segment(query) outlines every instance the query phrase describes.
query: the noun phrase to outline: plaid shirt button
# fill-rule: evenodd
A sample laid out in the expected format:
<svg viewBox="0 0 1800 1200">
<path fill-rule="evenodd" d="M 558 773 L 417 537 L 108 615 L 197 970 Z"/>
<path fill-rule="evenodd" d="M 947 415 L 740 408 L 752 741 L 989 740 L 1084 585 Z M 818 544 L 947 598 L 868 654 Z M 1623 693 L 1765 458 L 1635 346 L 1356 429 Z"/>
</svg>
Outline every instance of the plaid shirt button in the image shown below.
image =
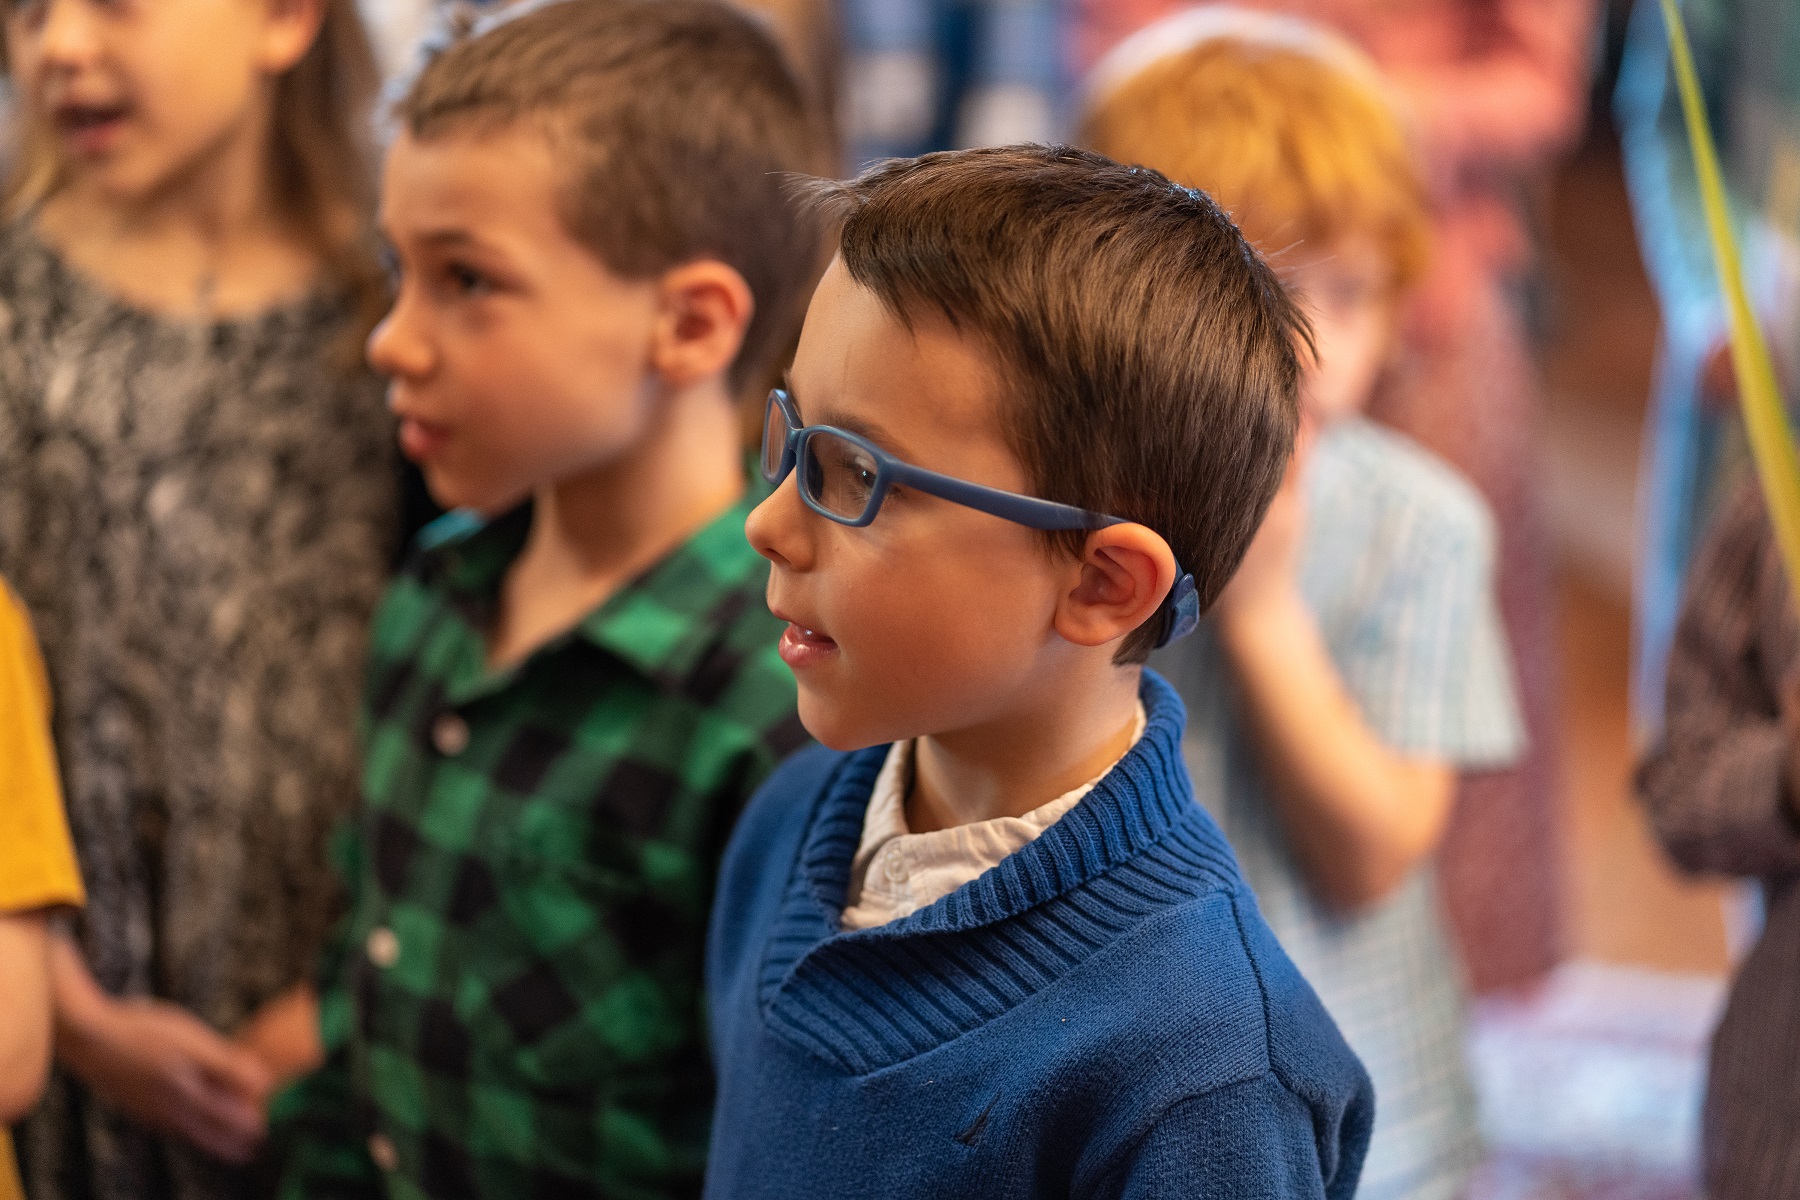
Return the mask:
<svg viewBox="0 0 1800 1200">
<path fill-rule="evenodd" d="M 383 1172 L 393 1172 L 398 1164 L 397 1150 L 391 1139 L 380 1133 L 370 1135 L 366 1147 L 372 1160 Z"/>
<path fill-rule="evenodd" d="M 458 714 L 452 711 L 446 711 L 439 714 L 433 722 L 431 730 L 432 744 L 439 753 L 447 757 L 454 757 L 462 753 L 469 744 L 470 732 L 467 722 Z"/>
<path fill-rule="evenodd" d="M 390 928 L 378 927 L 371 931 L 366 940 L 365 947 L 368 958 L 378 968 L 386 969 L 392 967 L 398 960 L 400 949 L 398 938 Z"/>
</svg>

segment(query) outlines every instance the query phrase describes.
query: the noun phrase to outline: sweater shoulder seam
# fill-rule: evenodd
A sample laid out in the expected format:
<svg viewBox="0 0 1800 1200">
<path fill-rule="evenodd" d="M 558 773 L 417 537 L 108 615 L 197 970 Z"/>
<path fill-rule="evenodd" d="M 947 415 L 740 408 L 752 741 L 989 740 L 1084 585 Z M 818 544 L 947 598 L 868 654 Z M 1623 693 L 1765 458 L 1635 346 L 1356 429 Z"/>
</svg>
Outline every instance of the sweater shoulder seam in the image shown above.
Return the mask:
<svg viewBox="0 0 1800 1200">
<path fill-rule="evenodd" d="M 1265 1070 L 1276 1076 L 1285 1089 L 1289 1086 L 1278 1070 L 1273 1042 L 1273 1016 L 1271 1009 L 1269 989 L 1262 964 L 1252 945 L 1252 940 L 1244 926 L 1244 918 L 1239 890 L 1233 888 L 1230 893 L 1233 916 L 1242 948 L 1256 982 L 1262 1010 L 1262 1027 Z"/>
</svg>

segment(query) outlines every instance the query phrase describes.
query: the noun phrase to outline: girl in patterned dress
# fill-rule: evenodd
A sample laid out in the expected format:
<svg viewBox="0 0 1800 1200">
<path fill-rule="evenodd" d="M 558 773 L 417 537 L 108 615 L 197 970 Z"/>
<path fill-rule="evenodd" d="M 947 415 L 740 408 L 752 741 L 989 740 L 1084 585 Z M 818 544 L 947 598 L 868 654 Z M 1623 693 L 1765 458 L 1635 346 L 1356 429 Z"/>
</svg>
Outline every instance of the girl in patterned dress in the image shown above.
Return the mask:
<svg viewBox="0 0 1800 1200">
<path fill-rule="evenodd" d="M 367 247 L 368 158 L 360 141 L 375 71 L 352 0 L 6 0 L 0 6 L 19 135 L 0 233 L 0 562 L 38 625 L 57 703 L 53 728 L 89 905 L 51 944 L 59 1071 L 18 1142 L 29 1194 L 39 1199 L 233 1196 L 249 1192 L 267 1088 L 284 1067 L 280 1052 L 309 1015 L 285 998 L 306 976 L 332 909 L 324 836 L 355 795 L 354 711 L 367 618 L 382 583 L 395 524 L 390 430 L 377 381 L 358 363 L 363 314 L 381 309 L 381 280 Z"/>
</svg>

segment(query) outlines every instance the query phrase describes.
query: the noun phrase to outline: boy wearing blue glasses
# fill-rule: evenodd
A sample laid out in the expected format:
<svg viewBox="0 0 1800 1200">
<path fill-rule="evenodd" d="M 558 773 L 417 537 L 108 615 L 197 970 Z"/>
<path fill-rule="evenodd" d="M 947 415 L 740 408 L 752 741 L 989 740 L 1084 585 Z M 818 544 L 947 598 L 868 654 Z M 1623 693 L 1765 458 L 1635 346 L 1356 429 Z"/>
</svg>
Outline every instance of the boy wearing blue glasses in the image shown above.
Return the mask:
<svg viewBox="0 0 1800 1200">
<path fill-rule="evenodd" d="M 720 1086 L 707 1186 L 709 1196 L 1352 1196 L 1374 1107 L 1366 1076 L 1265 926 L 1218 829 L 1194 799 L 1181 758 L 1182 704 L 1142 662 L 1151 649 L 1186 631 L 1231 575 L 1280 480 L 1295 437 L 1301 317 L 1264 264 L 1205 195 L 1082 151 L 1024 147 L 934 155 L 882 165 L 850 185 L 817 185 L 815 201 L 842 221 L 840 249 L 813 298 L 787 388 L 769 400 L 762 467 L 777 489 L 749 516 L 749 540 L 773 564 L 768 593 L 806 727 L 824 746 L 791 759 L 754 798 L 727 851 L 708 939 L 708 1000 Z"/>
</svg>

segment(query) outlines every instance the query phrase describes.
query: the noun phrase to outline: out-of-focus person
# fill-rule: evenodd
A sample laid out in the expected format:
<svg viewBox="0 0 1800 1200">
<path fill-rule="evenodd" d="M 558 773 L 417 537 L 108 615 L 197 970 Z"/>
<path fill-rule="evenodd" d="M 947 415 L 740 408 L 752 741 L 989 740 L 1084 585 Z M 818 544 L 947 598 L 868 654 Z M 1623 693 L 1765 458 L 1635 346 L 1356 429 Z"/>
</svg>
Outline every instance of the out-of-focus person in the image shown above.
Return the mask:
<svg viewBox="0 0 1800 1200">
<path fill-rule="evenodd" d="M 1662 321 L 1641 465 L 1634 606 L 1633 711 L 1638 731 L 1653 736 L 1661 720 L 1666 667 L 1692 557 L 1702 534 L 1745 477 L 1749 456 L 1735 408 L 1736 392 L 1726 341 L 1726 308 L 1714 266 L 1684 119 L 1673 79 L 1661 3 L 1638 3 L 1632 13 L 1614 102 L 1639 245 L 1658 298 Z M 1790 400 L 1800 365 L 1800 71 L 1800 6 L 1783 0 L 1686 0 L 1682 9 L 1723 167 L 1748 283 Z"/>
<path fill-rule="evenodd" d="M 1067 76 L 1063 43 L 1064 4 L 1056 0 L 841 0 L 845 61 L 844 128 L 854 166 L 882 157 L 913 155 L 937 149 L 1052 141 L 1061 129 Z"/>
<path fill-rule="evenodd" d="M 1440 862 L 1444 895 L 1476 987 L 1485 989 L 1535 978 L 1555 962 L 1561 951 L 1555 643 L 1548 551 L 1536 506 L 1534 427 L 1539 391 L 1521 297 L 1533 263 L 1522 203 L 1554 154 L 1571 143 L 1583 125 L 1594 0 L 1249 0 L 1248 7 L 1303 16 L 1345 33 L 1376 60 L 1419 146 L 1433 208 L 1432 262 L 1402 314 L 1401 349 L 1373 399 L 1370 412 L 1448 461 L 1480 489 L 1500 523 L 1499 592 L 1530 744 L 1518 766 L 1465 777 Z M 1130 32 L 1185 5 L 1178 0 L 1073 0 L 1073 56 L 1088 64 Z"/>
<path fill-rule="evenodd" d="M 1738 971 L 1712 1044 L 1702 1122 L 1702 1164 L 1706 1194 L 1714 1200 L 1790 1200 L 1800 1196 L 1800 975 L 1800 737 L 1800 622 L 1796 621 L 1793 591 L 1774 541 L 1766 508 L 1754 480 L 1743 480 L 1722 507 L 1693 560 L 1668 660 L 1664 717 L 1659 736 L 1640 768 L 1636 785 L 1663 846 L 1681 867 L 1693 872 L 1750 880 L 1760 885 L 1768 913 L 1761 934 Z"/>
<path fill-rule="evenodd" d="M 395 516 L 392 426 L 358 346 L 385 288 L 367 233 L 369 182 L 362 142 L 375 71 L 352 0 L 159 0 L 153 4 L 36 0 L 5 6 L 4 39 L 18 122 L 0 249 L 0 565 L 36 624 L 56 700 L 52 726 L 88 901 L 82 917 L 50 938 L 58 1068 L 17 1144 L 34 1200 L 237 1197 L 263 1135 L 262 1104 L 292 1021 L 283 997 L 303 979 L 332 916 L 333 893 L 323 861 L 326 832 L 357 792 L 353 710 L 369 616 L 386 571 Z"/>
<path fill-rule="evenodd" d="M 49 724 L 49 697 L 43 664 L 28 619 L 4 581 L 0 579 L 0 1200 L 24 1200 L 7 1126 L 18 1120 L 36 1101 L 46 1079 L 50 1057 L 52 1018 L 48 922 L 61 910 L 81 905 L 84 894 L 61 800 Z"/>
<path fill-rule="evenodd" d="M 1458 1196 L 1481 1153 L 1474 1094 L 1463 1052 L 1464 996 L 1460 968 L 1440 911 L 1434 860 L 1449 819 L 1458 772 L 1506 765 L 1522 751 L 1523 737 L 1494 591 L 1494 522 L 1475 489 L 1431 453 L 1362 415 L 1394 344 L 1399 309 L 1429 261 L 1429 221 L 1422 182 L 1375 66 L 1342 38 L 1297 19 L 1220 6 L 1184 11 L 1133 36 L 1097 67 L 1081 139 L 1120 161 L 1144 164 L 1212 195 L 1274 263 L 1312 320 L 1313 353 L 1301 389 L 1313 436 L 1238 571 L 1198 633 L 1152 660 L 1179 689 L 1191 715 L 1182 748 L 1198 797 L 1219 818 L 1268 921 L 1370 1072 L 1378 1097 L 1374 1132 L 1358 1195 L 1367 1200 Z"/>
</svg>

